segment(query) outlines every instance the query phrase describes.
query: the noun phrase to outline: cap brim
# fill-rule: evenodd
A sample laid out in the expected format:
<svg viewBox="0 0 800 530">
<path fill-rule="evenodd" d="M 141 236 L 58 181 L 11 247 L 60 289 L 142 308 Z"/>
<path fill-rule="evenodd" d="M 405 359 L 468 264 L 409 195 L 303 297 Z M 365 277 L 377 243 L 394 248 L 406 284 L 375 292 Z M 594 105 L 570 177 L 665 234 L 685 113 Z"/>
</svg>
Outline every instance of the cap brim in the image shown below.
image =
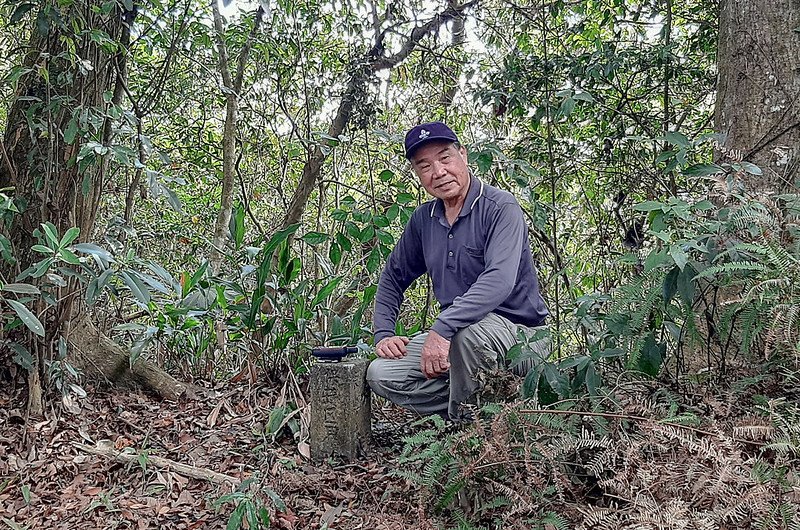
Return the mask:
<svg viewBox="0 0 800 530">
<path fill-rule="evenodd" d="M 437 141 L 455 143 L 459 141 L 450 136 L 435 136 L 431 135 L 415 143 L 406 150 L 405 157 L 409 160 L 417 150 L 421 147 L 431 142 Z"/>
</svg>

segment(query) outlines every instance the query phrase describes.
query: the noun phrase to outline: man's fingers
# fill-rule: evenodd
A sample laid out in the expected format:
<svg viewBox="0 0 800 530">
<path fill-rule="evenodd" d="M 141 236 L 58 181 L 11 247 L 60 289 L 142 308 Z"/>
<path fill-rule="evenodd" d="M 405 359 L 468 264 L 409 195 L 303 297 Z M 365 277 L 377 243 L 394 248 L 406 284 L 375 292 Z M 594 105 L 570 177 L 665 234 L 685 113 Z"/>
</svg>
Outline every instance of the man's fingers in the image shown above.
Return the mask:
<svg viewBox="0 0 800 530">
<path fill-rule="evenodd" d="M 387 344 L 387 348 L 390 354 L 391 358 L 398 358 L 402 357 L 403 353 L 398 346 L 396 342 L 389 342 L 391 343 Z"/>
<path fill-rule="evenodd" d="M 379 357 L 393 359 L 402 358 L 406 353 L 405 345 L 409 342 L 409 338 L 396 336 L 384 339 L 379 342 L 376 347 L 376 353 Z"/>
</svg>

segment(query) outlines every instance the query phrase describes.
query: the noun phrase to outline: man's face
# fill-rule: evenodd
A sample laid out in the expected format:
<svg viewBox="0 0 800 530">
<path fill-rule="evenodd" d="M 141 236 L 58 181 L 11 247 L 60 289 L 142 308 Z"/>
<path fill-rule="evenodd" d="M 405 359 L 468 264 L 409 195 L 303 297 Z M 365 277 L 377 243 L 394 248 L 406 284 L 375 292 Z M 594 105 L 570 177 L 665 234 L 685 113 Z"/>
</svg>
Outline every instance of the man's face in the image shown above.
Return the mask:
<svg viewBox="0 0 800 530">
<path fill-rule="evenodd" d="M 426 190 L 429 194 L 446 202 L 460 198 L 465 199 L 469 188 L 470 176 L 467 164 L 467 153 L 463 146 L 458 148 L 451 142 L 430 142 L 418 148 L 411 158 L 412 167 Z"/>
</svg>

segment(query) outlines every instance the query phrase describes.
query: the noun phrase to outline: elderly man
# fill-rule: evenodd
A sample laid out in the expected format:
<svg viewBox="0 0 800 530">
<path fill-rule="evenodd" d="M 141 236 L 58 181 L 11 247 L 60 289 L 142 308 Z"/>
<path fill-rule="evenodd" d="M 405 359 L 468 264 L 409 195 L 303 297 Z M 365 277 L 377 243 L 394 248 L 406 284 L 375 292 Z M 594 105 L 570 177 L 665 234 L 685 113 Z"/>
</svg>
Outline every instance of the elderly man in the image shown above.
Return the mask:
<svg viewBox="0 0 800 530">
<path fill-rule="evenodd" d="M 405 153 L 422 185 L 434 199 L 416 209 L 388 260 L 379 281 L 374 312 L 374 327 L 377 358 L 369 366 L 367 380 L 375 393 L 420 414 L 438 414 L 455 420 L 464 419 L 462 405 L 480 389 L 480 375 L 506 362 L 505 354 L 517 341 L 518 331 L 532 332 L 530 328 L 542 325 L 548 312 L 541 296 L 529 246 L 527 226 L 520 206 L 511 194 L 484 183 L 472 176 L 467 164 L 467 153 L 452 130 L 440 121 L 414 126 L 405 137 Z M 412 338 L 395 335 L 395 327 L 404 292 L 414 280 L 427 272 L 442 310 L 429 332 Z"/>
</svg>

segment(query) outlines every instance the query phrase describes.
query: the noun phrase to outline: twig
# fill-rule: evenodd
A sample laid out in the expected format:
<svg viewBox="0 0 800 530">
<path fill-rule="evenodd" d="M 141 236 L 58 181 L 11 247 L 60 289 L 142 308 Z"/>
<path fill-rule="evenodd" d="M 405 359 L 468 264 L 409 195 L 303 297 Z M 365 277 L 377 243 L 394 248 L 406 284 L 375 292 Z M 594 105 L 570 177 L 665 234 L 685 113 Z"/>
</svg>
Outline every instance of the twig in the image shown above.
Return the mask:
<svg viewBox="0 0 800 530">
<path fill-rule="evenodd" d="M 2 150 L 3 156 L 5 160 L 10 174 L 10 178 L 11 182 L 17 183 L 17 175 L 13 163 L 10 158 L 5 148 L 2 138 L 0 138 L 0 150 Z"/>
<path fill-rule="evenodd" d="M 721 434 L 708 431 L 678 423 L 640 416 L 636 416 L 614 413 L 608 413 L 552 409 L 554 410 L 534 409 L 521 409 L 519 413 L 533 414 L 579 415 L 584 416 L 610 418 L 625 420 L 644 422 L 655 422 L 661 424 L 702 434 L 719 438 L 724 438 Z M 763 446 L 765 443 L 741 439 L 731 436 L 730 439 L 742 443 Z"/>
<path fill-rule="evenodd" d="M 148 464 L 163 469 L 170 469 L 180 474 L 188 477 L 211 482 L 217 484 L 228 484 L 235 488 L 242 481 L 238 478 L 210 470 L 176 462 L 167 458 L 151 455 L 144 455 Z M 105 457 L 121 463 L 126 464 L 139 461 L 143 454 L 134 450 L 123 452 L 116 450 L 109 441 L 100 441 L 94 447 L 76 442 L 72 442 L 73 446 L 82 451 L 87 453 Z"/>
</svg>

